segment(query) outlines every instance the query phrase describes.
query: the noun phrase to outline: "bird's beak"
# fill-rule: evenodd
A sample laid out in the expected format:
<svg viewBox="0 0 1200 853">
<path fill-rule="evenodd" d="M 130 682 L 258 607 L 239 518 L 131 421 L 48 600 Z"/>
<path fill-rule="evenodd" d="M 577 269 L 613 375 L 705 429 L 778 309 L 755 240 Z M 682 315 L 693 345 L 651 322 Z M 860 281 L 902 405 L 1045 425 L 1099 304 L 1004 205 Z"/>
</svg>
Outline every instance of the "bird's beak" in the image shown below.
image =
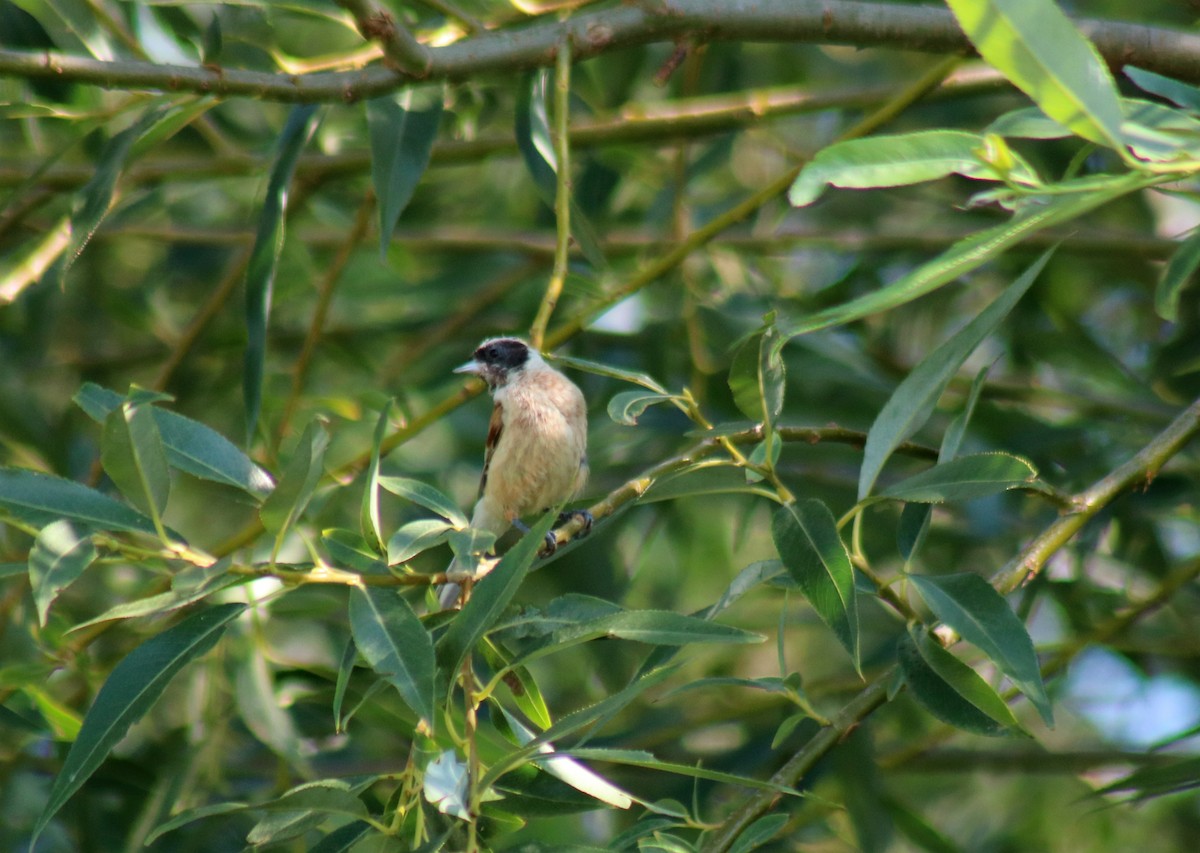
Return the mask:
<svg viewBox="0 0 1200 853">
<path fill-rule="evenodd" d="M 481 366 L 475 360 L 471 360 L 453 369 L 452 373 L 464 373 L 477 375 L 481 375 Z"/>
</svg>

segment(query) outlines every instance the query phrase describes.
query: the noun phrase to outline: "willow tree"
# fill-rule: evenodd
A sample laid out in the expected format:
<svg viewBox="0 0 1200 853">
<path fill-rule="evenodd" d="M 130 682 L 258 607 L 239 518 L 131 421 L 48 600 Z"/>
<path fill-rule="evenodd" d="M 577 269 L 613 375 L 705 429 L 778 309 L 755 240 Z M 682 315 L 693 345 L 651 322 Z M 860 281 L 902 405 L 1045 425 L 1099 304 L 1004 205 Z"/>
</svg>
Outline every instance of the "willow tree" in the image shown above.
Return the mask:
<svg viewBox="0 0 1200 853">
<path fill-rule="evenodd" d="M 1193 195 L 1200 157 L 1200 47 L 1175 3 L 1153 4 L 1138 21 L 1070 19 L 1051 2 L 948 0 L 946 7 L 806 0 L 591 2 L 162 2 L 3 0 L 0 4 L 0 339 L 5 367 L 0 386 L 1 845 L 10 850 L 127 850 L 750 849 L 1115 850 L 1196 838 L 1195 801 L 1172 795 L 1200 784 L 1200 757 L 1187 751 L 1200 717 L 1197 484 L 1197 301 L 1188 284 L 1200 260 Z M 523 335 L 582 386 L 591 405 L 591 484 L 575 504 L 596 518 L 590 535 L 568 522 L 551 557 L 539 548 L 554 511 L 494 543 L 469 528 L 490 405 L 449 370 L 494 334 Z M 431 606 L 452 554 L 480 571 L 461 610 Z"/>
</svg>

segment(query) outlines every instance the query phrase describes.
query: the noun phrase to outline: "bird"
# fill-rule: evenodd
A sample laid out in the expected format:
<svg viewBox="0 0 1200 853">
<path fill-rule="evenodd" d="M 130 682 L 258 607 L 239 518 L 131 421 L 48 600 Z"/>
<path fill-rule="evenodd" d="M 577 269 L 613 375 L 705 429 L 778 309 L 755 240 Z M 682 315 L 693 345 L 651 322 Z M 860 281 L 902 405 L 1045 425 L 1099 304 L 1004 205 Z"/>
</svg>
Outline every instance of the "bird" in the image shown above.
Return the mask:
<svg viewBox="0 0 1200 853">
<path fill-rule="evenodd" d="M 485 456 L 478 497 L 470 521 L 471 528 L 501 536 L 513 525 L 527 531 L 521 516 L 563 505 L 583 487 L 588 477 L 586 399 L 576 384 L 545 362 L 540 353 L 518 337 L 495 337 L 480 342 L 471 359 L 453 372 L 478 375 L 487 385 L 494 402 L 485 445 Z M 454 606 L 462 591 L 457 583 L 446 583 L 439 591 L 439 605 L 444 609 Z M 576 511 L 583 519 L 583 534 L 591 528 L 590 513 Z M 558 543 L 552 531 L 547 537 L 546 550 L 552 552 Z M 448 571 L 456 569 L 457 558 Z"/>
</svg>

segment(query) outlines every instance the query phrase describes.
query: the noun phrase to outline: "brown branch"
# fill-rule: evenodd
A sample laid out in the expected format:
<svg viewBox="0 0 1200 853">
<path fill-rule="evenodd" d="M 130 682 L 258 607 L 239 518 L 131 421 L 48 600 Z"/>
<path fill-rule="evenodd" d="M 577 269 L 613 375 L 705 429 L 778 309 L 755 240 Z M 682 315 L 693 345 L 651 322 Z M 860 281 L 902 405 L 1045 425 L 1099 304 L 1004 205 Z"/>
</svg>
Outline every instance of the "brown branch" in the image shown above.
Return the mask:
<svg viewBox="0 0 1200 853">
<path fill-rule="evenodd" d="M 443 47 L 425 48 L 418 44 L 394 45 L 403 71 L 375 65 L 361 70 L 297 75 L 129 61 L 105 61 L 40 51 L 0 50 L 0 76 L 82 82 L 104 87 L 194 92 L 225 97 L 246 96 L 288 102 L 315 101 L 354 101 L 394 90 L 417 78 L 457 80 L 495 72 L 550 66 L 555 60 L 555 46 L 567 38 L 574 46 L 577 61 L 618 49 L 694 36 L 703 41 L 745 41 L 855 45 L 952 54 L 971 53 L 971 47 L 950 11 L 939 7 L 831 0 L 761 0 L 755 3 L 730 4 L 721 0 L 656 0 L 652 3 L 623 4 L 573 16 L 565 21 L 541 21 L 526 27 L 489 31 Z M 1077 19 L 1076 24 L 1094 42 L 1101 55 L 1114 67 L 1131 64 L 1190 82 L 1200 82 L 1200 36 L 1185 31 L 1111 21 Z M 420 63 L 426 49 L 429 63 Z"/>
<path fill-rule="evenodd" d="M 361 34 L 367 41 L 377 41 L 383 48 L 386 63 L 400 72 L 420 78 L 427 76 L 431 62 L 430 49 L 418 42 L 404 26 L 397 22 L 391 12 L 374 4 L 371 0 L 336 0 L 337 4 L 351 13 Z"/>
</svg>

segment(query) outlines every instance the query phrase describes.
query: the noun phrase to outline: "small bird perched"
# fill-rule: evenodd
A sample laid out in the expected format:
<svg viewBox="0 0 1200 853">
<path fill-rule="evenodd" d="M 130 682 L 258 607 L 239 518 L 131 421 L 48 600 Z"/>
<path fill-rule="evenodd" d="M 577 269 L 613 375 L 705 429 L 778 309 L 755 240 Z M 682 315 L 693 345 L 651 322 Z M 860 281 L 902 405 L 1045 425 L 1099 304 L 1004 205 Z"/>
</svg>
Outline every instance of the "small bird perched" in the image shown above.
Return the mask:
<svg viewBox="0 0 1200 853">
<path fill-rule="evenodd" d="M 470 373 L 480 376 L 487 384 L 495 402 L 489 425 L 479 497 L 473 512 L 470 527 L 500 536 L 514 525 L 522 527 L 521 516 L 552 508 L 570 499 L 584 485 L 588 472 L 586 449 L 587 434 L 586 403 L 581 391 L 572 381 L 546 363 L 539 353 L 517 338 L 502 337 L 486 340 L 475 350 L 472 360 L 454 370 L 458 373 Z M 459 584 L 449 583 L 438 592 L 441 608 L 451 608 L 460 595 Z M 556 541 L 549 533 L 546 544 L 552 550 Z M 591 519 L 585 513 L 585 527 Z"/>
</svg>

